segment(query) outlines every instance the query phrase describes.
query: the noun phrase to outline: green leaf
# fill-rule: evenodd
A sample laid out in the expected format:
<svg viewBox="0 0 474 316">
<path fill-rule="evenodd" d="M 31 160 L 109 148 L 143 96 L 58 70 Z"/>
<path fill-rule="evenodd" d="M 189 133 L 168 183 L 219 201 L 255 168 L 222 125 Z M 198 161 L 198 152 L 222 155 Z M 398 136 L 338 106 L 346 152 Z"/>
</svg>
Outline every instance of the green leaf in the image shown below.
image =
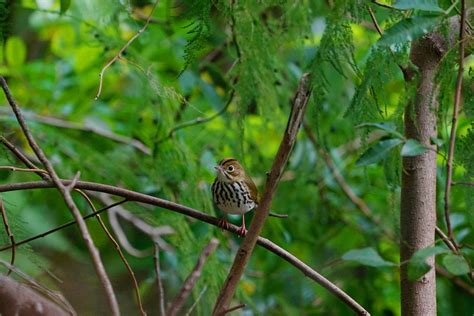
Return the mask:
<svg viewBox="0 0 474 316">
<path fill-rule="evenodd" d="M 408 276 L 409 280 L 413 281 L 418 279 L 431 270 L 432 267 L 426 263 L 426 259 L 431 256 L 443 253 L 450 251 L 444 247 L 436 246 L 432 246 L 434 247 L 429 247 L 418 250 L 412 257 L 408 263 Z"/>
<path fill-rule="evenodd" d="M 395 44 L 399 44 L 403 43 L 407 41 L 411 41 L 427 33 L 440 21 L 440 17 L 432 16 L 418 16 L 416 17 L 408 18 L 401 21 L 385 31 L 384 35 L 380 39 L 378 42 L 378 45 L 389 46 Z"/>
<path fill-rule="evenodd" d="M 392 266 L 396 266 L 396 264 L 385 260 L 377 253 L 375 249 L 369 247 L 367 248 L 350 250 L 342 256 L 342 259 L 348 261 L 354 261 L 364 265 L 375 267 Z"/>
<path fill-rule="evenodd" d="M 408 139 L 404 144 L 401 150 L 401 155 L 404 157 L 412 157 L 420 155 L 424 153 L 429 149 L 419 142 L 413 139 Z"/>
<path fill-rule="evenodd" d="M 21 66 L 24 62 L 26 58 L 26 46 L 24 42 L 20 37 L 16 36 L 12 36 L 7 39 L 6 43 L 5 52 L 5 56 L 7 64 L 12 67 L 16 67 Z"/>
<path fill-rule="evenodd" d="M 443 12 L 445 11 L 440 7 L 439 8 L 438 1 L 436 0 L 398 0 L 395 4 L 391 5 L 395 8 L 402 10 L 406 10 L 415 9 L 424 11 Z"/>
<path fill-rule="evenodd" d="M 447 270 L 451 273 L 455 275 L 461 275 L 469 273 L 470 269 L 465 259 L 461 256 L 453 254 L 447 254 L 443 259 L 443 263 Z"/>
<path fill-rule="evenodd" d="M 398 139 L 389 139 L 381 141 L 372 146 L 367 150 L 363 153 L 356 163 L 357 166 L 364 166 L 368 165 L 373 164 L 381 160 L 387 156 L 392 148 L 402 143 L 403 141 L 397 138 Z"/>
<path fill-rule="evenodd" d="M 430 137 L 431 143 L 437 145 L 439 147 L 441 147 L 444 143 L 445 142 L 441 139 L 439 139 L 435 137 Z"/>
<path fill-rule="evenodd" d="M 369 127 L 374 127 L 376 128 L 387 132 L 398 138 L 403 138 L 403 135 L 397 131 L 393 124 L 389 123 L 363 123 L 357 126 L 356 127 L 356 128 Z"/>
<path fill-rule="evenodd" d="M 69 8 L 71 4 L 71 0 L 60 0 L 60 13 L 61 15 L 65 13 Z"/>
</svg>

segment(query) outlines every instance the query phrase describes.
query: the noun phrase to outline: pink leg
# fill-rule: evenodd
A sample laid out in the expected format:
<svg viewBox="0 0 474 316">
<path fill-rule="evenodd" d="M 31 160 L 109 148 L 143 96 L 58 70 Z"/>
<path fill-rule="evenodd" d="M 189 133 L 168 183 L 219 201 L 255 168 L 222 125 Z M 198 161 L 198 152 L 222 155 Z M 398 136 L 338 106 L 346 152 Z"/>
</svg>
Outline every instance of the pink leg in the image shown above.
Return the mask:
<svg viewBox="0 0 474 316">
<path fill-rule="evenodd" d="M 223 230 L 225 230 L 229 229 L 229 223 L 226 221 L 227 220 L 223 218 L 219 218 L 218 222 L 218 226 Z"/>
<path fill-rule="evenodd" d="M 245 216 L 243 213 L 242 218 L 242 225 L 239 229 L 237 233 L 241 236 L 245 236 L 247 233 L 246 227 L 245 224 Z"/>
</svg>

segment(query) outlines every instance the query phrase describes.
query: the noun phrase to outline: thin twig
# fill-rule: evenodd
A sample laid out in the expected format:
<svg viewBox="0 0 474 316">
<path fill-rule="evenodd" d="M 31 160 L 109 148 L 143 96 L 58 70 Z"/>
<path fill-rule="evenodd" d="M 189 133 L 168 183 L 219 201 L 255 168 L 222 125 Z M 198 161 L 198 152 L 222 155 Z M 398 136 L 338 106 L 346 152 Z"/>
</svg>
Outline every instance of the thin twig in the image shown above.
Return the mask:
<svg viewBox="0 0 474 316">
<path fill-rule="evenodd" d="M 459 250 L 457 248 L 452 242 L 449 238 L 440 228 L 436 226 L 435 228 L 435 232 L 443 241 L 453 253 L 458 254 L 459 254 Z"/>
<path fill-rule="evenodd" d="M 159 247 L 157 243 L 154 243 L 154 254 L 153 258 L 156 276 L 157 289 L 158 293 L 158 297 L 160 312 L 160 316 L 166 316 L 165 310 L 164 289 L 162 283 L 161 272 L 160 268 L 159 255 Z"/>
<path fill-rule="evenodd" d="M 219 218 L 213 217 L 186 206 L 152 196 L 129 190 L 104 184 L 82 181 L 78 181 L 75 188 L 91 191 L 101 192 L 123 197 L 127 200 L 156 206 L 194 218 L 212 225 L 219 228 L 221 227 Z M 352 309 L 358 311 L 361 315 L 365 310 L 362 306 L 346 293 L 338 287 L 316 271 L 289 252 L 263 237 L 258 237 L 257 244 L 265 248 L 285 260 L 299 270 L 305 275 L 319 284 L 330 292 Z M 33 182 L 13 183 L 0 185 L 0 193 L 20 190 L 54 188 L 54 184 L 47 181 L 37 181 Z M 230 224 L 224 229 L 238 235 L 240 227 Z M 63 180 L 66 185 L 71 181 Z M 0 250 L 10 249 L 7 247 Z M 17 247 L 21 244 L 17 242 Z"/>
<path fill-rule="evenodd" d="M 310 80 L 310 75 L 307 73 L 302 76 L 296 93 L 292 103 L 292 108 L 284 134 L 277 153 L 273 162 L 271 170 L 267 178 L 263 195 L 250 225 L 249 231 L 238 250 L 231 268 L 217 298 L 213 311 L 213 316 L 221 316 L 225 310 L 227 310 L 236 290 L 238 284 L 243 274 L 245 268 L 252 254 L 259 235 L 268 216 L 270 205 L 275 191 L 296 139 L 297 134 L 303 119 L 304 115 L 311 91 Z"/>
<path fill-rule="evenodd" d="M 79 189 L 76 189 L 76 192 L 83 196 L 86 201 L 92 209 L 93 213 L 95 213 L 97 220 L 109 239 L 113 244 L 120 257 L 126 268 L 132 280 L 138 307 L 141 315 L 143 316 L 147 315 L 143 307 L 139 289 L 139 286 L 133 270 L 124 255 L 120 247 L 120 246 L 112 235 L 103 221 L 91 199 L 86 193 Z"/>
<path fill-rule="evenodd" d="M 205 286 L 201 291 L 195 301 L 188 310 L 185 316 L 189 316 L 194 309 L 195 308 L 202 297 L 207 290 L 207 286 Z"/>
<path fill-rule="evenodd" d="M 6 147 L 21 161 L 30 169 L 33 170 L 39 170 L 35 172 L 35 173 L 39 175 L 43 180 L 49 181 L 50 177 L 46 174 L 48 173 L 42 169 L 39 168 L 32 162 L 25 155 L 10 142 L 5 138 L 2 136 L 0 136 L 0 142 Z"/>
<path fill-rule="evenodd" d="M 20 168 L 12 166 L 0 166 L 0 170 L 7 170 L 17 172 L 25 172 L 42 173 L 47 173 L 45 170 L 41 169 L 40 169 Z"/>
<path fill-rule="evenodd" d="M 473 182 L 457 181 L 456 182 L 452 182 L 452 185 L 459 185 L 470 186 L 474 186 L 474 182 Z"/>
<path fill-rule="evenodd" d="M 109 222 L 120 243 L 128 253 L 136 257 L 145 257 L 151 255 L 154 251 L 139 250 L 132 246 L 121 226 L 117 216 L 118 215 L 122 218 L 127 221 L 140 231 L 145 234 L 159 246 L 161 250 L 171 251 L 172 247 L 161 237 L 165 235 L 174 234 L 175 232 L 173 228 L 167 225 L 156 227 L 150 225 L 137 216 L 128 211 L 122 207 L 116 207 L 109 212 Z M 97 196 L 105 205 L 112 203 L 112 199 L 105 194 L 101 194 Z"/>
<path fill-rule="evenodd" d="M 463 280 L 462 279 L 451 274 L 440 266 L 436 264 L 435 269 L 436 267 L 436 273 L 437 273 L 445 277 L 450 280 L 456 285 L 465 291 L 472 296 L 474 296 L 474 287 L 471 286 Z"/>
<path fill-rule="evenodd" d="M 389 5 L 387 5 L 383 3 L 381 3 L 375 0 L 371 0 L 372 3 L 381 7 L 389 9 L 397 9 Z"/>
<path fill-rule="evenodd" d="M 383 37 L 383 32 L 381 28 L 378 23 L 374 13 L 371 7 L 368 4 L 367 8 L 369 12 L 372 21 L 375 28 L 381 37 L 382 35 Z M 402 72 L 406 81 L 412 80 L 411 79 L 414 74 L 412 69 L 408 67 L 405 67 L 400 64 L 397 63 L 397 65 Z M 396 58 L 395 53 L 388 46 L 388 50 L 394 59 L 395 60 Z M 375 96 L 375 90 L 373 93 L 374 93 Z"/>
<path fill-rule="evenodd" d="M 112 315 L 120 315 L 119 306 L 115 294 L 100 257 L 99 250 L 95 247 L 87 227 L 70 193 L 61 181 L 49 160 L 46 157 L 44 153 L 35 140 L 29 129 L 18 105 L 14 99 L 4 78 L 5 77 L 0 76 L 0 83 L 7 99 L 29 144 L 38 158 L 45 167 L 52 181 L 55 185 L 62 196 L 66 204 L 77 221 L 82 236 L 87 246 L 97 274 L 104 289 Z"/>
<path fill-rule="evenodd" d="M 95 100 L 97 100 L 100 96 L 102 90 L 103 80 L 104 75 L 106 70 L 114 63 L 120 58 L 123 53 L 146 29 L 150 23 L 150 21 L 155 10 L 159 2 L 159 0 L 157 0 L 154 4 L 150 13 L 143 27 L 140 29 L 138 31 L 119 51 L 102 69 L 99 75 L 99 79 L 100 78 L 98 91 L 96 95 Z"/>
<path fill-rule="evenodd" d="M 35 240 L 41 238 L 45 237 L 51 234 L 68 227 L 73 225 L 77 223 L 75 220 L 72 220 L 68 222 L 59 226 L 37 235 L 31 237 L 20 241 L 16 243 L 17 247 Z M 98 214 L 99 214 L 107 210 L 124 203 L 129 201 L 127 199 L 123 199 L 123 200 L 117 202 L 100 209 L 98 211 L 83 217 L 84 220 L 94 217 Z M 5 246 L 0 248 L 0 252 L 3 251 L 7 250 L 12 248 L 12 246 Z"/>
<path fill-rule="evenodd" d="M 239 304 L 239 305 L 232 307 L 224 311 L 224 315 L 231 312 L 245 307 L 247 305 L 245 304 Z"/>
<path fill-rule="evenodd" d="M 13 267 L 14 266 L 16 253 L 16 248 L 15 239 L 13 234 L 10 228 L 7 215 L 6 212 L 3 201 L 0 196 L 0 209 L 2 214 L 2 218 L 7 235 L 10 240 L 11 246 L 11 256 L 10 263 Z M 10 268 L 7 275 L 8 277 L 11 273 L 12 271 Z"/>
<path fill-rule="evenodd" d="M 380 36 L 383 36 L 383 32 L 379 25 L 377 21 L 374 13 L 371 7 L 369 6 L 367 7 L 373 23 L 376 29 Z"/>
<path fill-rule="evenodd" d="M 60 128 L 65 129 L 75 130 L 95 134 L 102 137 L 106 138 L 118 143 L 125 144 L 131 146 L 147 155 L 151 155 L 151 149 L 138 140 L 114 133 L 108 130 L 98 127 L 94 126 L 90 126 L 87 124 L 83 125 L 78 123 L 64 120 L 54 117 L 40 115 L 30 112 L 23 113 L 27 119 L 43 124 Z M 0 109 L 0 113 L 7 114 L 6 108 L 1 107 Z"/>
<path fill-rule="evenodd" d="M 307 122 L 304 122 L 303 125 L 304 130 L 314 148 L 323 159 L 328 167 L 339 186 L 352 203 L 361 211 L 364 216 L 376 224 L 377 227 L 388 237 L 393 240 L 396 240 L 396 238 L 392 231 L 388 230 L 381 222 L 378 218 L 375 217 L 370 207 L 366 204 L 364 200 L 357 196 L 349 185 L 339 171 L 332 158 L 327 152 L 322 149 L 317 140 L 316 137 L 310 128 Z"/>
<path fill-rule="evenodd" d="M 175 132 L 181 129 L 197 125 L 206 123 L 213 120 L 226 112 L 233 99 L 235 93 L 235 89 L 233 88 L 230 93 L 229 97 L 225 105 L 217 112 L 209 116 L 204 118 L 200 117 L 197 118 L 177 125 L 170 130 L 166 136 L 156 142 L 158 144 L 160 144 L 169 139 L 173 136 Z"/>
<path fill-rule="evenodd" d="M 219 240 L 213 237 L 203 250 L 195 266 L 192 271 L 186 279 L 177 295 L 176 295 L 167 311 L 167 315 L 171 316 L 175 316 L 180 310 L 189 296 L 191 292 L 194 287 L 197 280 L 201 276 L 201 271 L 207 259 L 210 255 L 217 247 L 219 243 Z"/>
<path fill-rule="evenodd" d="M 459 38 L 459 66 L 457 75 L 452 117 L 452 123 L 449 142 L 448 157 L 446 164 L 446 180 L 444 202 L 444 212 L 446 224 L 448 232 L 448 236 L 457 248 L 454 238 L 450 218 L 450 195 L 452 183 L 452 173 L 456 134 L 457 125 L 459 109 L 461 97 L 464 62 L 464 55 L 465 45 L 464 41 L 465 31 L 465 20 L 466 16 L 465 7 L 465 0 L 461 0 L 461 10 L 460 14 L 461 16 Z"/>
</svg>

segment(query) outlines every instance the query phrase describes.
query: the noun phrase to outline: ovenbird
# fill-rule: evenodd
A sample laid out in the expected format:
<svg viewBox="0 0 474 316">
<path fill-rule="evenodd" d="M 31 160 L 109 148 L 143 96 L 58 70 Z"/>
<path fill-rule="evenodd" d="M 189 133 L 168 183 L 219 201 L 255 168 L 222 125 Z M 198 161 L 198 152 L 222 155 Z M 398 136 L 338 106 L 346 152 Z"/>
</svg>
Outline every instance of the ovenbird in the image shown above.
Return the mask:
<svg viewBox="0 0 474 316">
<path fill-rule="evenodd" d="M 245 171 L 241 164 L 235 158 L 223 158 L 215 168 L 217 172 L 217 176 L 212 185 L 212 192 L 213 200 L 219 209 L 228 214 L 242 214 L 242 225 L 238 232 L 241 235 L 245 235 L 247 231 L 245 225 L 245 214 L 259 205 L 259 194 L 256 185 L 250 177 Z M 228 223 L 223 219 L 219 223 L 221 227 L 227 227 Z M 270 216 L 281 217 L 287 217 L 286 215 L 272 214 L 271 212 Z"/>
</svg>

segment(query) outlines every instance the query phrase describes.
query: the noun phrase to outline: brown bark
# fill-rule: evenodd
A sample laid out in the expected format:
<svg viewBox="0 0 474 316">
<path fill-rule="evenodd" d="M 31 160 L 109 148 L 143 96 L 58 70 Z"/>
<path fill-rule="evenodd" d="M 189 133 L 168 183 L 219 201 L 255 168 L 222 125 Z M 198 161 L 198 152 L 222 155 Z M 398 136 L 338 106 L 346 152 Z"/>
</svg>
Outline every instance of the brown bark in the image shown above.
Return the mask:
<svg viewBox="0 0 474 316">
<path fill-rule="evenodd" d="M 416 251 L 434 245 L 436 222 L 436 175 L 437 167 L 435 150 L 430 150 L 416 157 L 403 157 L 403 163 L 400 222 L 401 230 L 400 255 L 402 263 L 408 261 Z M 439 87 L 436 82 L 436 76 L 440 60 L 447 51 L 448 41 L 439 33 L 434 32 L 413 43 L 410 58 L 413 63 L 418 67 L 419 73 L 415 100 L 409 103 L 405 112 L 405 135 L 407 139 L 414 139 L 432 149 L 437 149 L 431 144 L 430 137 L 437 137 L 437 121 L 438 95 Z M 402 315 L 436 315 L 436 281 L 434 268 L 418 280 L 410 281 L 407 275 L 407 264 L 402 264 L 401 269 L 401 303 Z M 434 256 L 427 259 L 427 263 L 434 267 Z"/>
<path fill-rule="evenodd" d="M 33 315 L 37 316 L 42 315 L 60 316 L 65 315 L 71 315 L 72 310 L 68 312 L 54 302 L 39 294 L 26 285 L 18 282 L 11 278 L 4 276 L 0 276 L 0 315 L 13 315 L 26 316 Z"/>
</svg>

